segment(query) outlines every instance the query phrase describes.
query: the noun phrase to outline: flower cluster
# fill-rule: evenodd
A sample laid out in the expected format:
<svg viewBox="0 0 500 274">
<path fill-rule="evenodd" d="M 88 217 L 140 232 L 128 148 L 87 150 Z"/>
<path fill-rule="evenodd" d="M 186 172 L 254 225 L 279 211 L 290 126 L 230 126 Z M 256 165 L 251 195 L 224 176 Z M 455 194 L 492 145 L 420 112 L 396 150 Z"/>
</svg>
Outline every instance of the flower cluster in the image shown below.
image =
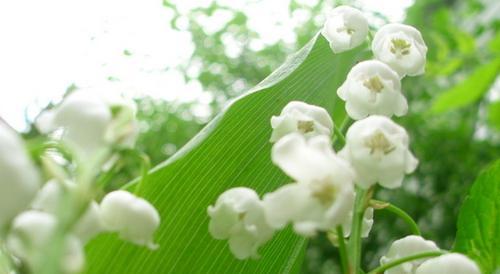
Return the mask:
<svg viewBox="0 0 500 274">
<path fill-rule="evenodd" d="M 376 186 L 392 189 L 400 187 L 406 174 L 413 172 L 418 167 L 418 161 L 409 149 L 409 136 L 404 128 L 391 120 L 392 115 L 403 116 L 408 112 L 408 104 L 401 88 L 401 78 L 406 75 L 415 76 L 423 73 L 427 49 L 419 31 L 410 26 L 399 24 L 388 24 L 379 29 L 373 38 L 372 49 L 375 59 L 357 63 L 347 75 L 346 80 L 337 90 L 338 96 L 346 102 L 346 123 L 351 118 L 355 120 L 344 135 L 341 128 L 336 128 L 326 109 L 302 102 L 292 101 L 285 106 L 279 115 L 271 118 L 272 133 L 270 140 L 273 144 L 271 155 L 272 162 L 292 179 L 292 183 L 286 184 L 260 198 L 254 190 L 243 187 L 229 189 L 220 196 L 214 205 L 208 208 L 210 232 L 215 239 L 228 239 L 231 250 L 239 260 L 258 256 L 258 248 L 271 239 L 274 232 L 291 223 L 296 234 L 311 237 L 320 232 L 329 232 L 335 239 L 367 237 L 373 224 L 373 210 L 369 200 Z M 339 6 L 331 12 L 322 31 L 334 53 L 339 53 L 361 45 L 367 39 L 368 23 L 361 11 L 345 6 Z M 455 262 L 471 274 L 479 273 L 474 263 L 461 255 L 449 254 L 433 259 L 414 260 L 389 269 L 385 274 L 450 273 L 455 267 L 448 264 Z M 387 254 L 381 260 L 382 265 L 401 258 L 428 251 L 439 251 L 436 245 L 417 236 L 409 236 L 394 243 Z M 332 132 L 343 145 L 337 154 L 332 147 Z M 348 246 L 355 248 L 358 241 L 354 242 Z"/>
<path fill-rule="evenodd" d="M 106 182 L 97 183 L 100 173 L 106 166 L 113 165 L 119 155 L 119 149 L 130 148 L 134 144 L 137 133 L 136 109 L 135 103 L 118 96 L 113 97 L 98 95 L 88 90 L 78 90 L 65 97 L 61 103 L 53 108 L 42 113 L 36 121 L 39 131 L 48 135 L 42 145 L 41 154 L 30 156 L 20 135 L 4 124 L 0 123 L 0 230 L 7 253 L 12 259 L 13 270 L 20 267 L 36 272 L 50 262 L 52 257 L 57 265 L 54 270 L 60 273 L 80 273 L 85 265 L 84 245 L 97 235 L 105 232 L 118 233 L 122 239 L 154 249 L 158 247 L 153 240 L 153 235 L 160 223 L 159 213 L 149 202 L 126 191 L 119 190 L 108 193 L 98 202 L 98 194 L 102 192 Z M 61 243 L 59 247 L 54 243 Z"/>
</svg>

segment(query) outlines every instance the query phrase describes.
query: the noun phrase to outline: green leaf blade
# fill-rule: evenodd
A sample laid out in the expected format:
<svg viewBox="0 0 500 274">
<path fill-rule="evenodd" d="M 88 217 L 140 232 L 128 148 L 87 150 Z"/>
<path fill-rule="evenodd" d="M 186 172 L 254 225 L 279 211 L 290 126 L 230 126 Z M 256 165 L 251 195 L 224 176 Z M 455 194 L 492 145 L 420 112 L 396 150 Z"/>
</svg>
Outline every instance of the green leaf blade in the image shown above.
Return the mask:
<svg viewBox="0 0 500 274">
<path fill-rule="evenodd" d="M 480 266 L 484 273 L 491 273 L 500 268 L 500 169 L 500 161 L 497 161 L 482 173 L 476 180 L 471 189 L 470 194 L 465 200 L 460 212 L 458 219 L 458 226 L 457 237 L 454 248 L 455 251 L 463 253 L 475 260 Z"/>
<path fill-rule="evenodd" d="M 121 241 L 115 235 L 103 235 L 95 239 L 88 247 L 88 273 L 296 273 L 300 271 L 306 241 L 292 233 L 290 229 L 277 233 L 272 241 L 261 248 L 262 259 L 241 261 L 234 258 L 227 247 L 227 242 L 214 240 L 208 233 L 207 207 L 215 202 L 217 196 L 229 188 L 239 186 L 246 186 L 254 189 L 261 195 L 291 181 L 270 160 L 271 145 L 269 139 L 271 132 L 269 121 L 272 115 L 277 115 L 290 100 L 300 100 L 321 106 L 335 113 L 334 120 L 339 123 L 344 118 L 343 103 L 336 97 L 336 90 L 344 80 L 349 69 L 358 59 L 360 49 L 337 55 L 332 54 L 327 41 L 319 34 L 310 43 L 289 59 L 275 72 L 255 88 L 235 101 L 173 157 L 154 169 L 148 178 L 148 183 L 141 188 L 143 196 L 157 207 L 162 218 L 162 223 L 156 237 L 160 249 L 152 251 Z"/>
<path fill-rule="evenodd" d="M 467 78 L 450 89 L 437 96 L 432 105 L 430 111 L 431 113 L 436 114 L 442 113 L 464 107 L 475 102 L 489 90 L 500 72 L 500 58 L 496 58 L 490 62 L 480 66 Z"/>
</svg>

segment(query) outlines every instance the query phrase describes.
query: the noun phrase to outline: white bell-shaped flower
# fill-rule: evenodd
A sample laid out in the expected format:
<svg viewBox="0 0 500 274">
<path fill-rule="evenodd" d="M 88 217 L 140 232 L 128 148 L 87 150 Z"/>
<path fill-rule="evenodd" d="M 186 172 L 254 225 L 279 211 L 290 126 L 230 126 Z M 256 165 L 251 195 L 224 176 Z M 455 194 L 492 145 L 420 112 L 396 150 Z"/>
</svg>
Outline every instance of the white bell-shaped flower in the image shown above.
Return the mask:
<svg viewBox="0 0 500 274">
<path fill-rule="evenodd" d="M 394 241 L 386 255 L 380 259 L 381 266 L 395 260 L 405 257 L 425 252 L 438 251 L 439 249 L 433 241 L 426 240 L 420 236 L 413 235 Z M 416 260 L 410 261 L 389 269 L 384 272 L 384 274 L 415 274 L 417 267 L 421 265 L 426 259 Z"/>
<path fill-rule="evenodd" d="M 284 137 L 274 145 L 272 152 L 272 160 L 277 165 L 289 176 L 294 179 L 297 183 L 288 184 L 271 193 L 266 194 L 263 199 L 266 216 L 269 224 L 277 229 L 283 228 L 289 222 L 293 223 L 295 231 L 301 235 L 312 236 L 319 230 L 326 231 L 344 222 L 352 208 L 354 195 L 353 185 L 354 173 L 348 163 L 336 155 L 332 149 L 329 137 L 325 136 L 316 136 L 307 140 L 299 134 L 291 134 Z"/>
<path fill-rule="evenodd" d="M 112 114 L 110 109 L 103 100 L 97 96 L 92 94 L 88 94 L 83 90 L 77 90 L 66 97 L 61 104 L 52 109 L 41 114 L 37 121 L 37 126 L 42 133 L 49 133 L 58 129 L 62 129 L 62 140 L 78 154 L 81 156 L 90 155 L 105 146 L 104 135 L 108 126 L 112 120 Z"/>
<path fill-rule="evenodd" d="M 291 101 L 282 110 L 280 116 L 273 116 L 271 119 L 271 125 L 273 129 L 272 135 L 270 139 L 271 142 L 276 142 L 285 135 L 296 132 L 301 134 L 308 138 L 319 135 L 331 135 L 333 128 L 333 122 L 328 112 L 323 108 L 298 101 Z"/>
<path fill-rule="evenodd" d="M 377 59 L 387 64 L 393 69 L 402 77 L 406 75 L 413 76 L 423 74 L 425 68 L 427 48 L 420 32 L 412 26 L 397 23 L 393 23 L 382 26 L 375 35 L 372 44 L 372 50 L 376 58 Z"/>
<path fill-rule="evenodd" d="M 135 118 L 136 107 L 133 101 L 129 101 L 112 96 L 106 95 L 106 91 L 98 92 L 92 89 L 88 90 L 82 89 L 69 94 L 61 103 L 53 109 L 43 112 L 37 119 L 36 124 L 39 130 L 46 134 L 61 129 L 62 139 L 80 157 L 85 158 L 97 152 L 110 144 L 117 144 L 131 146 L 135 141 L 137 134 L 137 126 Z"/>
<path fill-rule="evenodd" d="M 101 202 L 100 207 L 101 220 L 105 229 L 112 232 L 118 232 L 120 237 L 133 243 L 140 245 L 145 245 L 151 249 L 155 249 L 159 246 L 153 242 L 153 235 L 160 224 L 160 216 L 155 207 L 145 200 L 126 191 L 119 190 L 108 193 Z"/>
<path fill-rule="evenodd" d="M 366 39 L 369 29 L 367 20 L 361 11 L 358 10 L 349 6 L 338 6 L 329 13 L 326 21 L 322 30 L 322 34 L 329 42 L 331 48 L 334 53 L 340 53 L 349 50 L 362 44 Z"/>
<path fill-rule="evenodd" d="M 381 185 L 387 188 L 396 188 L 401 186 L 405 174 L 413 172 L 418 165 L 418 161 L 409 150 L 409 138 L 405 129 L 395 123 L 387 117 L 374 115 L 355 122 L 348 130 L 346 136 L 346 144 L 339 154 L 341 156 L 350 162 L 356 172 L 356 183 L 361 187 L 366 189 L 377 182 Z"/>
<path fill-rule="evenodd" d="M 23 210 L 28 207 L 31 201 L 40 187 L 40 177 L 35 165 L 29 157 L 22 140 L 16 133 L 0 121 L 0 232 L 8 222 Z"/>
<path fill-rule="evenodd" d="M 58 182 L 53 180 L 46 183 L 38 193 L 33 201 L 31 206 L 33 209 L 56 215 L 63 205 L 62 203 L 65 194 L 69 195 L 68 191 L 74 191 L 74 185 L 69 183 L 63 186 Z M 101 222 L 99 208 L 98 204 L 94 201 L 92 201 L 87 209 L 73 227 L 72 234 L 79 238 L 82 243 L 85 243 L 103 231 L 103 227 Z"/>
<path fill-rule="evenodd" d="M 361 233 L 361 237 L 366 238 L 367 238 L 372 228 L 374 221 L 374 209 L 370 207 L 368 207 L 365 211 L 363 216 L 362 223 Z M 351 233 L 352 222 L 353 212 L 351 211 L 346 219 L 342 224 L 343 231 L 344 233 L 344 237 L 349 237 Z"/>
<path fill-rule="evenodd" d="M 39 211 L 31 210 L 22 213 L 15 218 L 12 225 L 11 230 L 7 237 L 6 246 L 11 253 L 18 258 L 24 261 L 30 266 L 42 264 L 43 256 L 40 252 L 50 244 L 57 225 L 57 219 L 51 214 Z M 81 242 L 75 236 L 69 235 L 65 238 L 64 254 L 61 261 L 61 270 L 65 273 L 77 273 L 82 270 L 85 262 L 84 252 Z"/>
<path fill-rule="evenodd" d="M 337 91 L 338 96 L 346 102 L 345 107 L 349 116 L 355 120 L 361 119 L 373 114 L 376 114 L 391 117 L 392 115 L 401 116 L 406 114 L 408 110 L 408 106 L 407 101 L 401 91 L 401 83 L 398 74 L 391 69 L 388 65 L 376 60 L 370 60 L 361 62 L 355 65 L 348 74 L 346 80 Z"/>
<path fill-rule="evenodd" d="M 262 203 L 254 190 L 242 187 L 238 187 L 227 190 L 219 196 L 214 206 L 209 206 L 207 211 L 210 218 L 209 227 L 209 233 L 216 239 L 223 240 L 228 239 L 230 249 L 236 258 L 243 260 L 249 258 L 258 258 L 258 248 L 264 244 L 272 238 L 274 231 L 266 222 Z"/>
<path fill-rule="evenodd" d="M 416 271 L 416 274 L 481 274 L 480 270 L 476 263 L 467 257 L 461 254 L 455 253 L 451 253 L 432 258 L 426 261 L 419 266 Z"/>
</svg>

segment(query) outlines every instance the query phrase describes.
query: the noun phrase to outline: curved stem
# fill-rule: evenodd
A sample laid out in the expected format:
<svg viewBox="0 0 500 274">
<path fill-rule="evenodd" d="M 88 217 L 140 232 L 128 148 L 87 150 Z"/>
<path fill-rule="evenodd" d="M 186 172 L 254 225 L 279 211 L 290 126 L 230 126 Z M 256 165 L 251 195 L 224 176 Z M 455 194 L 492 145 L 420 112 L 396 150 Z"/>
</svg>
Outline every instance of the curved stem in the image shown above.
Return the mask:
<svg viewBox="0 0 500 274">
<path fill-rule="evenodd" d="M 341 258 L 342 273 L 346 274 L 351 273 L 350 267 L 348 262 L 347 251 L 344 236 L 343 228 L 339 225 L 336 229 L 338 240 L 339 246 L 340 260 Z"/>
<path fill-rule="evenodd" d="M 345 137 L 344 135 L 346 131 L 347 126 L 349 125 L 351 120 L 349 116 L 347 115 L 346 115 L 340 126 L 341 127 L 334 126 L 334 137 L 332 143 L 334 143 L 335 144 L 337 140 L 340 141 L 341 145 L 344 145 L 345 143 Z"/>
<path fill-rule="evenodd" d="M 368 274 L 383 274 L 386 270 L 394 267 L 404 263 L 424 258 L 435 257 L 442 255 L 446 253 L 445 251 L 432 251 L 430 252 L 425 252 L 397 259 L 388 263 L 378 267 L 375 269 L 369 272 Z"/>
<path fill-rule="evenodd" d="M 402 219 L 409 226 L 412 233 L 412 234 L 417 235 L 421 235 L 421 233 L 418 226 L 411 216 L 409 215 L 403 210 L 391 204 L 390 203 L 372 199 L 370 202 L 370 206 L 374 208 L 375 209 L 384 209 L 396 215 Z"/>
<path fill-rule="evenodd" d="M 140 157 L 142 163 L 141 170 L 141 178 L 138 184 L 135 189 L 134 194 L 140 197 L 142 188 L 145 184 L 148 177 L 151 166 L 151 163 L 149 158 L 146 154 L 142 153 L 139 153 L 139 159 Z"/>
</svg>

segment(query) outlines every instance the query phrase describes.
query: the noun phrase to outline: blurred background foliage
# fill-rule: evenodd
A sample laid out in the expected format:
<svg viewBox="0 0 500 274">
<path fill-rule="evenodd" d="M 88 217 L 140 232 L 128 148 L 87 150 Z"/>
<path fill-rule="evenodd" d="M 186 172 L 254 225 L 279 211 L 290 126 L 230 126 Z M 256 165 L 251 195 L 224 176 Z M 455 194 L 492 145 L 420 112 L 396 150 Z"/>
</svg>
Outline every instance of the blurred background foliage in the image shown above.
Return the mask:
<svg viewBox="0 0 500 274">
<path fill-rule="evenodd" d="M 498 77 L 500 69 L 500 5 L 497 0 L 418 0 L 407 10 L 405 23 L 413 25 L 421 31 L 429 48 L 426 75 L 418 77 L 408 77 L 403 80 L 403 88 L 410 104 L 410 114 L 396 120 L 410 131 L 412 149 L 420 160 L 420 165 L 416 172 L 407 178 L 404 187 L 394 191 L 378 190 L 377 198 L 389 201 L 404 209 L 417 220 L 425 237 L 434 240 L 443 248 L 451 248 L 455 238 L 458 210 L 472 182 L 481 169 L 500 155 L 500 82 Z M 301 15 L 302 23 L 293 27 L 294 39 L 280 40 L 270 44 L 259 43 L 259 34 L 249 28 L 248 19 L 244 9 L 237 9 L 214 2 L 207 7 L 191 9 L 188 13 L 178 11 L 176 2 L 166 1 L 163 6 L 174 14 L 170 23 L 171 28 L 190 31 L 195 48 L 190 61 L 179 68 L 187 81 L 196 80 L 214 96 L 210 104 L 211 115 L 202 119 L 192 114 L 197 103 L 186 103 L 180 104 L 147 98 L 137 99 L 141 132 L 137 146 L 149 156 L 154 166 L 172 155 L 192 137 L 219 111 L 231 100 L 262 80 L 282 63 L 286 56 L 300 48 L 321 28 L 323 11 L 335 4 L 353 4 L 348 1 L 303 1 L 291 0 L 289 7 L 290 16 Z M 369 238 L 365 240 L 365 265 L 373 267 L 392 241 L 409 233 L 408 229 L 403 222 L 384 212 L 376 212 L 375 224 Z M 303 269 L 303 273 L 339 273 L 336 252 L 325 236 L 310 241 Z M 137 160 L 125 158 L 114 178 L 115 187 L 136 177 L 139 171 Z M 207 30 L 203 20 L 222 13 L 230 18 L 222 28 L 215 30 Z M 371 14 L 381 22 L 387 21 L 381 14 Z M 33 126 L 29 136 L 38 135 Z"/>
</svg>

